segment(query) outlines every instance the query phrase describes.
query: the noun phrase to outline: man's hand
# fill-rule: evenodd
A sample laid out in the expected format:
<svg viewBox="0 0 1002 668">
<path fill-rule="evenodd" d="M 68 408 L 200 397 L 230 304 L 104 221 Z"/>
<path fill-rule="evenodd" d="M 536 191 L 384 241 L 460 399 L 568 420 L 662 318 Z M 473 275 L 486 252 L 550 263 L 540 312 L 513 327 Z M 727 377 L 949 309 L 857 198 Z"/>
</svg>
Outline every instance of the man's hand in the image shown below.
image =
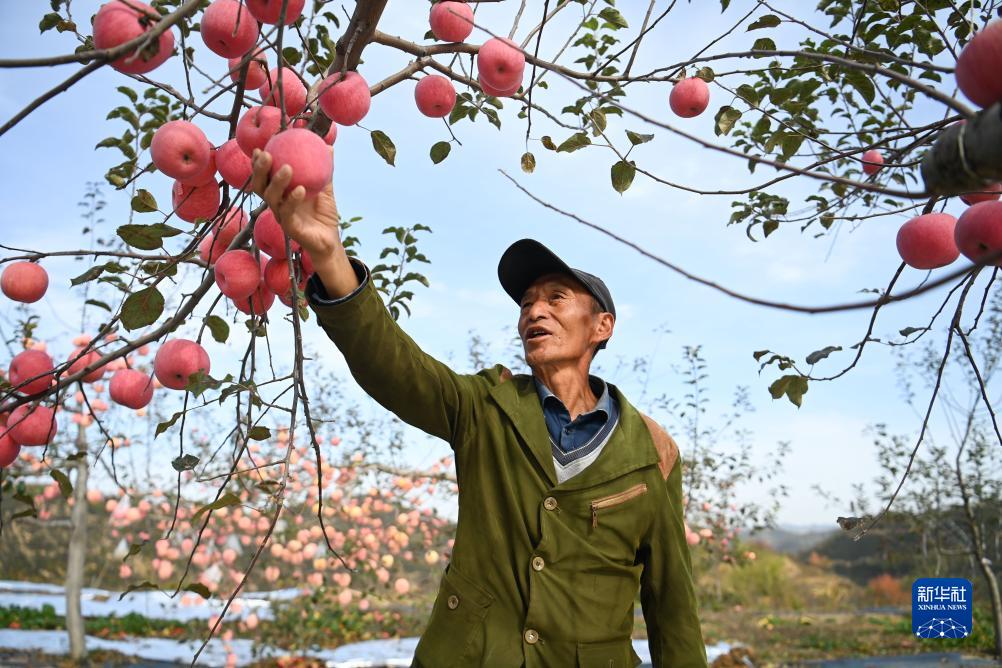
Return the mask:
<svg viewBox="0 0 1002 668">
<path fill-rule="evenodd" d="M 269 180 L 272 159 L 269 153 L 255 148 L 252 160 L 253 173 L 251 180 L 251 189 L 264 199 L 275 215 L 277 221 L 287 235 L 298 243 L 315 259 L 329 257 L 341 246 L 339 218 L 334 198 L 332 184 L 328 184 L 319 194 L 307 200 L 304 187 L 298 186 L 285 197 L 284 194 L 292 176 L 292 169 L 289 165 L 284 166 Z"/>
</svg>

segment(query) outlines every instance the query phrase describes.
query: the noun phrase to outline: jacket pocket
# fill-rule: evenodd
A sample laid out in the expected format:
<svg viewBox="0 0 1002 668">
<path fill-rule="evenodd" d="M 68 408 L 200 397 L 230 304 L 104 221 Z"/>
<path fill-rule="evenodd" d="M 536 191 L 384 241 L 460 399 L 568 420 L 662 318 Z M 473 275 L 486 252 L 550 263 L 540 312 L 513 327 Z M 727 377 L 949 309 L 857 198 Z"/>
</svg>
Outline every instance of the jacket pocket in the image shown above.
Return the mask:
<svg viewBox="0 0 1002 668">
<path fill-rule="evenodd" d="M 444 572 L 439 590 L 427 628 L 421 637 L 414 656 L 421 666 L 466 666 L 478 664 L 479 646 L 483 642 L 484 622 L 488 609 L 495 598 L 472 580 L 463 575 L 449 564 Z"/>
<path fill-rule="evenodd" d="M 590 501 L 592 524 L 592 528 L 598 527 L 599 512 L 617 506 L 646 493 L 647 489 L 646 483 L 640 483 L 618 493 Z"/>
<path fill-rule="evenodd" d="M 630 639 L 598 643 L 578 643 L 577 648 L 577 668 L 633 668 L 641 663 L 640 659 L 636 656 Z"/>
</svg>

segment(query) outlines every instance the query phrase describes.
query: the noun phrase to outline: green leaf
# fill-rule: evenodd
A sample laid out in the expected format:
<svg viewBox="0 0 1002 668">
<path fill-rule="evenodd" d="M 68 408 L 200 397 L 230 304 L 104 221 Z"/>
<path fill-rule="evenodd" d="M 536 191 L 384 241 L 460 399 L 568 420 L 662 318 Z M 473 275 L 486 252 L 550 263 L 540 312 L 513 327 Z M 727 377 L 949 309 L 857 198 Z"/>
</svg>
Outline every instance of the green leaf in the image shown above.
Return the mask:
<svg viewBox="0 0 1002 668">
<path fill-rule="evenodd" d="M 574 134 L 559 145 L 556 149 L 557 152 L 573 152 L 582 148 L 590 144 L 591 143 L 590 139 L 586 133 L 580 132 Z"/>
<path fill-rule="evenodd" d="M 900 330 L 899 333 L 902 336 L 906 337 L 918 332 L 924 331 L 928 329 L 927 327 L 907 327 Z"/>
<path fill-rule="evenodd" d="M 754 43 L 751 50 L 758 50 L 773 51 L 777 50 L 775 42 L 769 38 L 758 38 Z"/>
<path fill-rule="evenodd" d="M 127 554 L 123 557 L 122 561 L 125 562 L 131 557 L 139 553 L 148 542 L 148 540 L 144 540 L 139 543 L 134 543 L 130 544 Z"/>
<path fill-rule="evenodd" d="M 843 350 L 841 346 L 828 346 L 822 349 L 812 352 L 806 358 L 806 362 L 811 365 L 813 365 L 822 360 L 827 358 L 831 353 Z"/>
<path fill-rule="evenodd" d="M 612 7 L 606 7 L 599 12 L 599 17 L 600 17 L 617 28 L 628 28 L 628 23 L 619 11 Z"/>
<path fill-rule="evenodd" d="M 806 377 L 796 374 L 791 374 L 782 377 L 770 385 L 769 391 L 774 400 L 786 395 L 791 402 L 799 408 L 802 404 L 803 395 L 808 391 L 808 381 Z"/>
<path fill-rule="evenodd" d="M 777 230 L 779 226 L 779 222 L 775 220 L 768 220 L 763 223 L 764 236 L 767 237 L 772 233 Z"/>
<path fill-rule="evenodd" d="M 162 223 L 147 225 L 131 224 L 118 227 L 116 233 L 129 246 L 142 250 L 156 250 L 162 247 L 164 238 L 176 236 L 181 233 L 181 230 Z"/>
<path fill-rule="evenodd" d="M 626 132 L 627 136 L 632 145 L 639 145 L 653 140 L 655 134 L 644 134 L 636 133 L 627 129 Z"/>
<path fill-rule="evenodd" d="M 93 299 L 89 299 L 84 302 L 85 305 L 92 305 L 103 309 L 109 312 L 113 309 L 107 304 L 99 300 Z"/>
<path fill-rule="evenodd" d="M 204 513 L 239 504 L 240 500 L 238 496 L 231 492 L 227 492 L 215 501 L 202 507 L 195 512 L 190 521 L 194 522 Z"/>
<path fill-rule="evenodd" d="M 522 155 L 520 162 L 523 172 L 531 174 L 534 170 L 536 165 L 536 161 L 534 156 L 531 152 L 527 152 Z"/>
<path fill-rule="evenodd" d="M 694 76 L 703 80 L 707 83 L 713 82 L 715 75 L 713 70 L 709 67 L 702 67 L 697 70 Z"/>
<path fill-rule="evenodd" d="M 767 28 L 773 28 L 778 26 L 781 24 L 781 20 L 778 16 L 771 14 L 765 14 L 747 27 L 746 31 L 750 31 Z"/>
<path fill-rule="evenodd" d="M 62 17 L 57 13 L 50 13 L 43 16 L 38 26 L 41 34 L 57 26 L 62 21 Z"/>
<path fill-rule="evenodd" d="M 149 325 L 155 322 L 163 312 L 165 303 L 164 298 L 156 287 L 149 287 L 131 294 L 127 297 L 123 305 L 121 315 L 121 322 L 127 330 L 132 331 Z"/>
<path fill-rule="evenodd" d="M 115 89 L 130 98 L 130 100 L 134 103 L 138 101 L 138 96 L 136 92 L 130 88 L 126 86 L 120 86 Z"/>
<path fill-rule="evenodd" d="M 214 390 L 219 389 L 223 383 L 232 379 L 232 374 L 228 375 L 226 379 L 222 380 L 218 380 L 200 370 L 189 376 L 184 389 L 198 397 L 210 389 Z"/>
<path fill-rule="evenodd" d="M 285 47 L 282 51 L 282 58 L 290 67 L 294 67 L 302 60 L 302 55 L 300 51 L 293 47 Z"/>
<path fill-rule="evenodd" d="M 50 469 L 50 475 L 57 483 L 62 496 L 67 499 L 71 497 L 73 493 L 73 487 L 67 475 L 62 471 L 58 469 Z"/>
<path fill-rule="evenodd" d="M 248 439 L 259 441 L 265 440 L 271 437 L 271 431 L 266 427 L 258 425 L 251 428 L 248 433 Z"/>
<path fill-rule="evenodd" d="M 209 315 L 204 318 L 204 322 L 211 334 L 214 340 L 220 343 L 225 343 L 228 338 L 230 331 L 228 323 L 222 318 L 216 315 Z"/>
<path fill-rule="evenodd" d="M 725 105 L 720 108 L 715 116 L 715 133 L 717 136 L 729 134 L 735 124 L 742 116 L 742 112 L 728 105 Z"/>
<path fill-rule="evenodd" d="M 132 198 L 131 205 L 133 210 L 140 213 L 150 212 L 154 212 L 158 211 L 157 203 L 153 195 L 148 191 L 144 189 L 139 189 L 137 194 Z"/>
<path fill-rule="evenodd" d="M 199 457 L 189 454 L 176 457 L 172 461 L 172 466 L 176 471 L 181 472 L 194 469 L 198 464 L 200 460 Z"/>
<path fill-rule="evenodd" d="M 90 268 L 82 274 L 72 279 L 71 280 L 71 287 L 79 285 L 83 283 L 88 282 L 97 278 L 105 271 L 105 265 L 101 264 Z"/>
<path fill-rule="evenodd" d="M 371 132 L 371 139 L 373 147 L 378 154 L 391 166 L 395 165 L 396 148 L 391 139 L 382 131 L 376 130 Z"/>
<path fill-rule="evenodd" d="M 209 599 L 213 596 L 207 586 L 201 583 L 191 583 L 182 588 L 183 590 L 195 593 L 202 597 L 204 599 Z"/>
<path fill-rule="evenodd" d="M 160 590 L 159 586 L 148 581 L 145 581 L 136 585 L 130 585 L 120 596 L 118 600 L 121 601 L 126 595 L 135 591 L 152 590 Z"/>
<path fill-rule="evenodd" d="M 876 91 L 873 83 L 869 76 L 860 70 L 850 69 L 844 74 L 844 81 L 853 87 L 869 105 L 873 103 L 876 95 Z"/>
<path fill-rule="evenodd" d="M 556 151 L 557 148 L 551 137 L 547 135 L 541 136 L 541 142 L 545 149 Z"/>
<path fill-rule="evenodd" d="M 754 87 L 748 84 L 742 84 L 736 88 L 736 95 L 739 97 L 751 106 L 755 106 L 758 104 L 759 98 L 758 94 Z"/>
<path fill-rule="evenodd" d="M 631 185 L 634 179 L 636 172 L 635 162 L 620 160 L 611 167 L 611 179 L 613 188 L 621 194 L 627 190 Z"/>
<path fill-rule="evenodd" d="M 604 112 L 598 109 L 596 109 L 590 112 L 589 116 L 594 127 L 594 136 L 600 135 L 607 128 L 607 120 Z"/>
<path fill-rule="evenodd" d="M 439 141 L 432 146 L 430 150 L 430 158 L 434 164 L 439 164 L 451 153 L 451 143 L 446 141 Z"/>
<path fill-rule="evenodd" d="M 155 437 L 166 431 L 176 423 L 177 421 L 183 414 L 182 412 L 176 412 L 169 420 L 159 423 L 156 428 L 155 433 Z"/>
</svg>

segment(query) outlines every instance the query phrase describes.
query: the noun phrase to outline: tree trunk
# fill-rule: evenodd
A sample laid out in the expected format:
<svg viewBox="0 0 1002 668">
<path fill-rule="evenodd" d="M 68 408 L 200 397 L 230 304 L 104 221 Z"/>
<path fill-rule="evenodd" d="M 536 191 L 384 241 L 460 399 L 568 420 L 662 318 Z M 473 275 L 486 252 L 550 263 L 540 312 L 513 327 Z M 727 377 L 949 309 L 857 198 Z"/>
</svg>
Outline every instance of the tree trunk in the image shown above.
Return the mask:
<svg viewBox="0 0 1002 668">
<path fill-rule="evenodd" d="M 84 621 L 81 608 L 81 592 L 83 584 L 87 541 L 87 500 L 86 496 L 88 475 L 87 444 L 84 426 L 79 425 L 76 443 L 79 456 L 76 462 L 76 476 L 73 494 L 74 503 L 71 516 L 72 531 L 69 546 L 65 587 L 66 597 L 66 621 L 69 638 L 71 659 L 82 661 L 86 656 Z"/>
<path fill-rule="evenodd" d="M 994 634 L 994 650 L 996 658 L 1002 658 L 1002 599 L 1000 595 L 997 579 L 993 571 L 991 562 L 987 558 L 983 558 L 978 561 L 985 579 L 988 584 L 992 610 Z"/>
<path fill-rule="evenodd" d="M 927 193 L 938 195 L 953 195 L 982 190 L 986 184 L 1002 180 L 1002 105 L 996 104 L 977 113 L 976 117 L 964 123 L 954 123 L 941 131 L 932 148 L 926 153 L 921 165 L 921 172 Z"/>
</svg>

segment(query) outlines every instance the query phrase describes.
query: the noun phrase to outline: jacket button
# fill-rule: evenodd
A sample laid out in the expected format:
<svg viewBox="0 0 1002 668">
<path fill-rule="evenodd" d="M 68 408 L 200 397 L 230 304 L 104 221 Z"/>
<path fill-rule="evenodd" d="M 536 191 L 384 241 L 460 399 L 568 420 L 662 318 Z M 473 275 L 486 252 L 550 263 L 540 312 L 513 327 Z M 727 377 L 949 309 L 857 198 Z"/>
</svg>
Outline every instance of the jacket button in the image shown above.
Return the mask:
<svg viewBox="0 0 1002 668">
<path fill-rule="evenodd" d="M 539 639 L 539 635 L 537 631 L 533 629 L 527 629 L 524 633 L 524 638 L 525 642 L 529 644 L 533 644 L 537 643 Z"/>
<path fill-rule="evenodd" d="M 543 505 L 546 510 L 551 511 L 555 510 L 558 505 L 557 501 L 554 497 L 550 496 L 544 499 Z"/>
<path fill-rule="evenodd" d="M 537 571 L 542 571 L 545 566 L 545 560 L 541 557 L 537 556 L 532 559 L 531 565 L 533 569 Z"/>
<path fill-rule="evenodd" d="M 450 595 L 447 601 L 448 608 L 453 610 L 457 608 L 460 602 L 459 598 L 455 595 Z"/>
</svg>

